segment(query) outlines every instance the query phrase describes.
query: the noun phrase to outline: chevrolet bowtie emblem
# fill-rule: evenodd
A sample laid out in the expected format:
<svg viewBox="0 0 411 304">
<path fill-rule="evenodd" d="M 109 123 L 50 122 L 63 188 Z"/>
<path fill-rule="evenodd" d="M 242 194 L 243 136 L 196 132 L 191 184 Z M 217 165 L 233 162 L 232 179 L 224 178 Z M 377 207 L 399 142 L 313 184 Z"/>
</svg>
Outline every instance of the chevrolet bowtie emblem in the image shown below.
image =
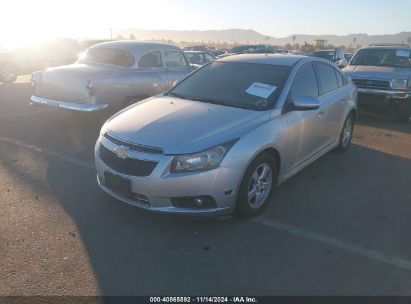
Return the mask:
<svg viewBox="0 0 411 304">
<path fill-rule="evenodd" d="M 129 156 L 128 155 L 129 148 L 124 146 L 118 146 L 114 148 L 114 152 L 118 158 L 125 159 Z"/>
</svg>

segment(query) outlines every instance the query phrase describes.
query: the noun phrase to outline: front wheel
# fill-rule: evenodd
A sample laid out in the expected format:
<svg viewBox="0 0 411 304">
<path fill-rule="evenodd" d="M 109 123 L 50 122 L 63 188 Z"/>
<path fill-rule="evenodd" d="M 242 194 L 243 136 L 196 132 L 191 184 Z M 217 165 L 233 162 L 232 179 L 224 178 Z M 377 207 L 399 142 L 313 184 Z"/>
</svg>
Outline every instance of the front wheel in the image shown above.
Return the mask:
<svg viewBox="0 0 411 304">
<path fill-rule="evenodd" d="M 338 152 L 345 152 L 348 148 L 351 143 L 354 129 L 355 117 L 353 113 L 350 113 L 346 119 L 344 125 L 343 129 L 340 135 L 339 144 L 335 151 Z"/>
<path fill-rule="evenodd" d="M 260 155 L 250 164 L 242 181 L 240 187 L 237 200 L 236 212 L 241 216 L 246 217 L 250 217 L 255 216 L 262 212 L 267 206 L 273 194 L 273 189 L 277 183 L 277 167 L 275 157 L 267 153 L 265 153 Z"/>
</svg>

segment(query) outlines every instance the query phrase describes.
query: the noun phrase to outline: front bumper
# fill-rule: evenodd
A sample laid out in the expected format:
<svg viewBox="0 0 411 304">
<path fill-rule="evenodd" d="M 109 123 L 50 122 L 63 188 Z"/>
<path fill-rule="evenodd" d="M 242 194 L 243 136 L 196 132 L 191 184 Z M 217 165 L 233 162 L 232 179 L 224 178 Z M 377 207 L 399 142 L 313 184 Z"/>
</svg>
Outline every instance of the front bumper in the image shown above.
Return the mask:
<svg viewBox="0 0 411 304">
<path fill-rule="evenodd" d="M 398 99 L 406 99 L 410 97 L 411 96 L 411 92 L 407 91 L 388 90 L 378 89 L 364 88 L 358 87 L 358 91 L 359 93 L 368 94 L 385 95 L 384 96 L 393 98 Z"/>
<path fill-rule="evenodd" d="M 94 112 L 103 110 L 107 108 L 109 104 L 98 104 L 100 105 L 85 104 L 75 103 L 49 99 L 41 97 L 36 96 L 32 95 L 34 96 L 31 96 L 31 104 L 36 105 L 44 105 L 49 106 L 66 109 L 74 111 L 83 112 Z"/>
<path fill-rule="evenodd" d="M 234 212 L 238 186 L 239 186 L 242 172 L 221 167 L 214 170 L 194 173 L 180 173 L 176 174 L 168 172 L 174 156 L 161 154 L 152 154 L 136 151 L 129 151 L 129 158 L 158 162 L 155 169 L 149 176 L 145 177 L 128 176 L 115 171 L 101 160 L 99 152 L 101 144 L 112 152 L 118 146 L 104 137 L 100 137 L 96 143 L 95 152 L 95 162 L 97 173 L 97 178 L 100 188 L 113 197 L 125 203 L 147 210 L 155 212 L 179 214 L 184 215 L 224 215 Z M 144 203 L 122 196 L 106 186 L 104 178 L 105 173 L 109 173 L 120 176 L 129 180 L 131 184 L 131 190 L 134 195 L 144 197 L 145 201 Z M 172 199 L 184 197 L 200 197 L 207 196 L 214 198 L 215 206 L 211 208 L 185 208 L 177 207 L 172 203 Z"/>
</svg>

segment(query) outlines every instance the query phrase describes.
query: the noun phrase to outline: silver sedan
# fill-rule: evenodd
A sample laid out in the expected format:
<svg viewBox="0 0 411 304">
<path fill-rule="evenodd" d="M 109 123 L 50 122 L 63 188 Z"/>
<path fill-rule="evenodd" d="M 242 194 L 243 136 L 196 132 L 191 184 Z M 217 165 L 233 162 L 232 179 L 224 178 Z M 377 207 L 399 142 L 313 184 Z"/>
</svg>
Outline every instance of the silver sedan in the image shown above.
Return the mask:
<svg viewBox="0 0 411 304">
<path fill-rule="evenodd" d="M 183 214 L 224 214 L 236 212 L 244 216 L 254 216 L 266 207 L 274 192 L 274 188 L 326 153 L 332 150 L 345 151 L 350 144 L 357 112 L 357 89 L 333 64 L 318 58 L 287 55 L 237 55 L 218 60 L 203 67 L 183 80 L 167 92 L 143 101 L 114 115 L 103 126 L 95 147 L 95 160 L 99 185 L 104 191 L 123 202 L 153 211 Z"/>
</svg>

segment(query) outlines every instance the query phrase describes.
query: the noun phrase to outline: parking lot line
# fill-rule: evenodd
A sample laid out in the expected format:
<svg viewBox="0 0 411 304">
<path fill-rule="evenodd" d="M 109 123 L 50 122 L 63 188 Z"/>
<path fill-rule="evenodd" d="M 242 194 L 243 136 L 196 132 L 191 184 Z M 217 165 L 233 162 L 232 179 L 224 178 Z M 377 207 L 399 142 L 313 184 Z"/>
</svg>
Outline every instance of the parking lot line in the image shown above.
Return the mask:
<svg viewBox="0 0 411 304">
<path fill-rule="evenodd" d="M 21 141 L 0 136 L 0 141 L 7 142 L 27 149 L 50 156 L 58 158 L 62 160 L 76 165 L 84 168 L 94 170 L 95 168 L 94 164 L 90 162 L 84 161 L 69 155 L 66 155 L 55 152 L 45 148 L 38 147 L 34 145 L 25 143 Z"/>
<path fill-rule="evenodd" d="M 283 223 L 269 219 L 263 218 L 258 218 L 252 219 L 252 221 L 261 225 L 278 230 L 300 237 L 318 242 L 323 244 L 328 245 L 342 249 L 349 252 L 382 262 L 390 264 L 406 270 L 411 270 L 411 261 L 410 261 L 393 256 L 387 255 L 378 251 L 372 250 L 359 245 L 337 239 L 324 235 L 316 233 L 299 228 Z"/>
<path fill-rule="evenodd" d="M 251 220 L 253 222 L 260 225 L 296 236 L 344 250 L 376 261 L 388 264 L 407 270 L 411 271 L 411 261 L 393 256 L 355 244 L 303 229 L 284 223 L 262 217 L 258 217 Z M 0 141 L 9 143 L 40 153 L 57 158 L 62 160 L 93 171 L 95 167 L 93 163 L 81 160 L 71 156 L 62 154 L 30 144 L 25 143 L 21 141 L 0 136 Z"/>
<path fill-rule="evenodd" d="M 12 118 L 17 117 L 26 116 L 34 114 L 49 112 L 52 110 L 50 109 L 46 109 L 44 110 L 31 111 L 27 112 L 19 113 L 12 114 L 0 115 L 0 119 L 8 118 Z"/>
</svg>

